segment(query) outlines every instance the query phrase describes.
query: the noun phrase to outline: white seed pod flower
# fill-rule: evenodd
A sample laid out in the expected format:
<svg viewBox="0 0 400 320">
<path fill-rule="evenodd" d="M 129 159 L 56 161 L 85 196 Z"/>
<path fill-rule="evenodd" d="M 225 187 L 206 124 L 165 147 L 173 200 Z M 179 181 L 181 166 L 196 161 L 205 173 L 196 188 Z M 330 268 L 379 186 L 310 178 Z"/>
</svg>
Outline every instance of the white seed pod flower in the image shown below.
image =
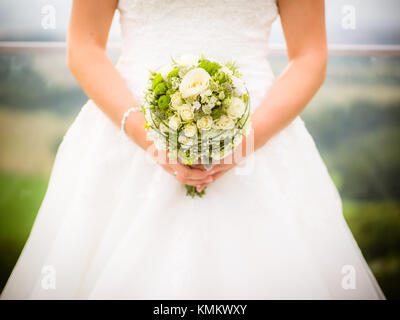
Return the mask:
<svg viewBox="0 0 400 320">
<path fill-rule="evenodd" d="M 208 104 L 202 106 L 202 111 L 206 114 L 208 115 L 211 114 L 212 110 L 213 107 Z"/>
<path fill-rule="evenodd" d="M 197 101 L 194 101 L 193 104 L 193 109 L 195 110 L 199 110 L 201 107 L 201 103 Z"/>
</svg>

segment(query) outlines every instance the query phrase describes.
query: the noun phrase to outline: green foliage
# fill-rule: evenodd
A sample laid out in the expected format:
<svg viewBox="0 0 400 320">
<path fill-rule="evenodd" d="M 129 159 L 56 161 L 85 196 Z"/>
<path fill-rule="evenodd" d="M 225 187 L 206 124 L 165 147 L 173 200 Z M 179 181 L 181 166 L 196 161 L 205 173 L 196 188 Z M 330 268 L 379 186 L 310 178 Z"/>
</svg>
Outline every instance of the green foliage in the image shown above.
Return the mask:
<svg viewBox="0 0 400 320">
<path fill-rule="evenodd" d="M 241 75 L 238 69 L 238 66 L 236 62 L 237 61 L 231 60 L 229 61 L 225 64 L 226 67 L 232 71 L 234 76 L 240 77 Z"/>
<path fill-rule="evenodd" d="M 0 107 L 6 107 L 15 110 L 22 110 L 26 111 L 43 110 L 49 111 L 63 116 L 76 114 L 88 98 L 81 88 L 77 85 L 73 86 L 65 86 L 51 82 L 41 74 L 34 68 L 34 60 L 32 56 L 20 54 L 15 55 L 1 54 L 0 57 Z M 66 66 L 61 66 L 61 68 L 56 68 L 61 75 L 64 71 L 67 74 Z"/>
<path fill-rule="evenodd" d="M 0 173 L 0 194 L 1 198 L 0 205 L 0 291 L 4 285 L 20 253 L 32 227 L 35 217 L 45 193 L 47 186 L 47 177 L 8 174 L 4 173 Z"/>
<path fill-rule="evenodd" d="M 219 119 L 222 115 L 223 114 L 223 110 L 222 106 L 217 107 L 213 108 L 212 112 L 211 113 L 212 118 L 215 120 L 215 119 Z"/>
<path fill-rule="evenodd" d="M 206 188 L 205 188 L 200 192 L 197 191 L 196 187 L 188 185 L 185 185 L 186 191 L 186 195 L 191 197 L 194 198 L 197 196 L 201 198 L 206 192 Z"/>
<path fill-rule="evenodd" d="M 400 137 L 400 107 L 395 105 L 383 108 L 374 106 L 367 102 L 360 102 L 353 107 L 349 108 L 326 108 L 320 112 L 316 112 L 310 115 L 306 114 L 303 118 L 311 134 L 315 140 L 331 173 L 339 183 L 338 187 L 343 198 L 349 199 L 370 200 L 395 200 L 400 198 L 400 181 L 398 177 L 400 170 L 400 148 L 396 147 Z"/>
<path fill-rule="evenodd" d="M 222 84 L 223 83 L 230 83 L 230 81 L 231 81 L 229 76 L 223 72 L 218 72 L 220 73 L 215 73 L 214 75 L 214 79 L 218 82 Z"/>
<path fill-rule="evenodd" d="M 352 231 L 357 239 L 358 244 L 363 250 L 366 259 L 372 261 L 381 257 L 396 254 L 400 256 L 400 203 L 396 202 L 375 202 L 367 201 L 363 202 L 345 201 L 343 207 L 345 217 Z"/>
<path fill-rule="evenodd" d="M 388 298 L 400 298 L 400 202 L 349 202 L 345 201 L 343 207 L 345 217 L 359 246 L 370 266 L 382 289 Z"/>
</svg>

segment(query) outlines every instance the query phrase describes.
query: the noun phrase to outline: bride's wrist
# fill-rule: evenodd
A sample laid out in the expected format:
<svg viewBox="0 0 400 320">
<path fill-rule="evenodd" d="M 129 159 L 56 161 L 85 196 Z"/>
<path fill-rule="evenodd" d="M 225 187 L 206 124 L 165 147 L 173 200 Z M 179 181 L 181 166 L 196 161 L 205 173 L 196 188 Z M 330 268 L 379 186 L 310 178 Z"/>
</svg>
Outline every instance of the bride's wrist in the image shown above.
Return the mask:
<svg viewBox="0 0 400 320">
<path fill-rule="evenodd" d="M 153 143 L 148 137 L 146 131 L 144 127 L 145 122 L 144 117 L 142 113 L 136 110 L 130 112 L 130 114 L 126 118 L 126 120 L 124 124 L 121 119 L 121 130 L 125 133 L 127 137 L 140 147 L 147 152 Z M 124 115 L 126 115 L 129 109 Z"/>
</svg>

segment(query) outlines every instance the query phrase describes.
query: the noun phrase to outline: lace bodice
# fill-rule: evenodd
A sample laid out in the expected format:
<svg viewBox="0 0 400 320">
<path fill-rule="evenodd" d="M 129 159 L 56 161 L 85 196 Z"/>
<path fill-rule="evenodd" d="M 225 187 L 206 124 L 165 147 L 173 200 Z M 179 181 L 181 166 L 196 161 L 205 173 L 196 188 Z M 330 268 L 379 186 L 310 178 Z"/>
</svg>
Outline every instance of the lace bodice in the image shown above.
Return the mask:
<svg viewBox="0 0 400 320">
<path fill-rule="evenodd" d="M 137 98 L 141 99 L 149 69 L 154 69 L 168 62 L 170 58 L 184 53 L 189 54 L 196 54 L 203 53 L 210 57 L 224 61 L 231 58 L 237 61 L 247 83 L 251 95 L 257 97 L 272 78 L 267 59 L 268 47 L 268 41 L 271 25 L 278 15 L 276 0 L 198 0 L 194 1 L 184 0 L 120 0 L 119 5 L 122 39 L 122 55 L 119 61 L 118 66 Z"/>
</svg>

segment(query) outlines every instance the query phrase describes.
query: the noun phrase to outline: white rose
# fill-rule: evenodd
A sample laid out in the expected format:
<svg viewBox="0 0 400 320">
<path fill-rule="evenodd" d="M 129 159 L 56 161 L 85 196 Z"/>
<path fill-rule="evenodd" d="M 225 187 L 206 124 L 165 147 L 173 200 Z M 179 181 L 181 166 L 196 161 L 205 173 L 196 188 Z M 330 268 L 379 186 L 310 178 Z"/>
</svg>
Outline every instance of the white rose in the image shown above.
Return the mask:
<svg viewBox="0 0 400 320">
<path fill-rule="evenodd" d="M 189 105 L 185 104 L 178 107 L 178 112 L 183 121 L 188 121 L 193 119 L 194 117 L 193 111 L 192 110 Z"/>
<path fill-rule="evenodd" d="M 177 115 L 173 115 L 169 120 L 169 127 L 174 130 L 177 131 L 180 126 L 181 122 L 178 116 Z"/>
<path fill-rule="evenodd" d="M 187 124 L 184 128 L 184 132 L 185 136 L 190 137 L 192 137 L 196 135 L 197 133 L 197 127 L 193 124 Z"/>
<path fill-rule="evenodd" d="M 172 65 L 166 65 L 162 67 L 158 70 L 158 71 L 161 75 L 164 80 L 166 80 L 168 75 L 174 68 Z"/>
<path fill-rule="evenodd" d="M 174 60 L 180 65 L 189 66 L 197 65 L 199 60 L 198 56 L 193 55 L 189 54 L 185 54 Z"/>
<path fill-rule="evenodd" d="M 199 94 L 206 90 L 209 86 L 210 76 L 207 71 L 202 68 L 195 68 L 186 73 L 181 82 L 179 89 L 181 93 L 183 98 L 194 96 Z"/>
<path fill-rule="evenodd" d="M 241 99 L 237 97 L 233 97 L 230 102 L 230 104 L 226 106 L 226 111 L 229 117 L 233 119 L 240 118 L 243 114 L 246 108 L 246 106 L 242 99 Z"/>
<path fill-rule="evenodd" d="M 212 126 L 213 122 L 213 118 L 212 117 L 207 115 L 200 118 L 197 122 L 197 127 L 202 130 L 210 130 Z"/>
<path fill-rule="evenodd" d="M 207 99 L 205 98 L 212 95 L 212 91 L 210 89 L 206 89 L 208 90 L 202 92 L 201 94 L 201 98 L 203 99 Z"/>
<path fill-rule="evenodd" d="M 211 96 L 211 98 L 209 100 L 208 105 L 212 108 L 215 106 L 218 100 L 219 99 L 215 96 Z"/>
<path fill-rule="evenodd" d="M 176 91 L 171 97 L 171 105 L 174 110 L 177 110 L 179 106 L 181 106 L 183 104 L 183 100 L 181 95 L 179 91 Z"/>
<path fill-rule="evenodd" d="M 222 115 L 221 117 L 214 122 L 214 127 L 218 129 L 233 129 L 235 125 L 234 121 L 225 115 Z"/>
</svg>

